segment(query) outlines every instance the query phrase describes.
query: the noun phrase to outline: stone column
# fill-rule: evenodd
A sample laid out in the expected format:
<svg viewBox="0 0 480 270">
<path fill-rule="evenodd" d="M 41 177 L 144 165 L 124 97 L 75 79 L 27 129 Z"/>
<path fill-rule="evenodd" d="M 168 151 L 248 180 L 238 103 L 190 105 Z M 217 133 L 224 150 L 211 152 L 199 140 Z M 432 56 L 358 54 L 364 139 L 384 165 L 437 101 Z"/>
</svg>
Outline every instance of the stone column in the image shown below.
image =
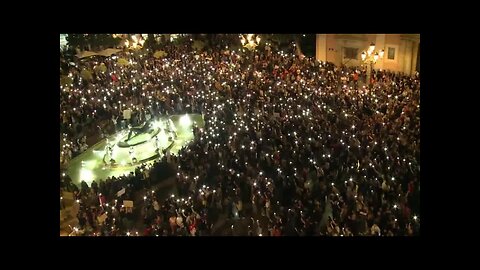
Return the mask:
<svg viewBox="0 0 480 270">
<path fill-rule="evenodd" d="M 416 71 L 417 64 L 417 60 L 419 51 L 419 43 L 415 41 L 414 40 L 413 45 L 412 62 L 411 75 L 414 75 Z"/>
<path fill-rule="evenodd" d="M 406 54 L 407 40 L 403 38 L 401 38 L 400 46 L 399 47 L 399 51 L 397 56 L 399 57 L 398 62 L 398 68 L 397 72 L 405 72 L 405 66 L 406 58 L 405 56 Z"/>
<path fill-rule="evenodd" d="M 404 59 L 404 63 L 403 72 L 407 75 L 411 74 L 412 66 L 412 59 L 413 41 L 409 40 L 408 39 L 405 43 Z"/>
<path fill-rule="evenodd" d="M 316 34 L 316 59 L 320 61 L 326 61 L 327 59 L 327 47 L 326 43 L 327 39 L 327 35 L 325 34 Z"/>
</svg>

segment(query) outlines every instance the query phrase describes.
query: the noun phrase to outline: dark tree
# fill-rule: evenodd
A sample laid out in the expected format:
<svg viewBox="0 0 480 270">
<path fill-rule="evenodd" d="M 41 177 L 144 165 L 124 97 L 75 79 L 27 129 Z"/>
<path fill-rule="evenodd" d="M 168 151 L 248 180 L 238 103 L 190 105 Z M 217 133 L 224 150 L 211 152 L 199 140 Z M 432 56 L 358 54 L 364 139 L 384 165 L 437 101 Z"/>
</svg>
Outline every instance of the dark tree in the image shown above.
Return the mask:
<svg viewBox="0 0 480 270">
<path fill-rule="evenodd" d="M 82 51 L 87 49 L 96 51 L 108 48 L 114 48 L 118 46 L 121 40 L 120 38 L 115 38 L 110 34 L 68 34 L 66 38 L 69 47 L 74 49 L 78 49 Z"/>
<path fill-rule="evenodd" d="M 301 34 L 266 34 L 262 35 L 259 36 L 263 36 L 266 39 L 278 44 L 279 47 L 287 46 L 291 46 L 293 41 L 295 44 L 295 49 L 296 55 L 301 55 L 303 54 L 301 48 Z"/>
<path fill-rule="evenodd" d="M 154 34 L 148 34 L 147 38 L 144 44 L 144 47 L 151 50 L 153 53 L 156 50 L 158 45 L 155 37 Z"/>
</svg>

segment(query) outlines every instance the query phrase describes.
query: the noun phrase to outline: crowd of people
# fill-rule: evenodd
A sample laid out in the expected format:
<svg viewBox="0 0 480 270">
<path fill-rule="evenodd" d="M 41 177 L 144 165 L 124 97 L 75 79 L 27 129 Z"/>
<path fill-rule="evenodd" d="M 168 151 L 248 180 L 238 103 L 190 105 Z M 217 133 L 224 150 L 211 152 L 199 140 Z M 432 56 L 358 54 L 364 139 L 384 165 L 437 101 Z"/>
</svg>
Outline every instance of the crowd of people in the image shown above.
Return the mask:
<svg viewBox="0 0 480 270">
<path fill-rule="evenodd" d="M 106 121 L 120 129 L 129 124 L 143 122 L 147 114 L 155 115 L 197 113 L 204 114 L 205 128 L 193 127 L 194 140 L 176 155 L 139 168 L 128 176 L 109 179 L 88 186 L 84 181 L 79 189 L 62 175 L 62 190 L 73 191 L 80 205 L 78 230 L 84 235 L 193 235 L 215 235 L 212 229 L 223 213 L 233 228 L 241 220 L 248 220 L 248 235 L 261 236 L 315 235 L 336 236 L 389 236 L 418 235 L 420 228 L 419 194 L 420 190 L 420 78 L 386 71 L 373 70 L 371 83 L 366 83 L 364 67 L 340 67 L 308 57 L 299 57 L 291 51 L 285 52 L 272 48 L 250 51 L 220 42 L 199 52 L 192 48 L 192 40 L 180 45 L 164 44 L 162 49 L 168 54 L 162 58 L 155 58 L 152 51 L 124 52 L 109 58 L 78 60 L 64 72 L 72 79 L 72 84 L 61 86 L 60 122 L 64 142 L 61 157 L 65 163 L 72 157 L 70 145 L 81 144 L 85 126 L 97 127 L 99 122 Z M 166 164 L 174 168 L 178 193 L 162 199 L 151 186 L 152 171 Z M 141 208 L 141 222 L 134 222 L 131 211 L 122 205 L 122 201 L 135 198 L 134 193 L 141 191 L 145 196 L 133 203 Z M 87 68 L 93 70 L 103 62 L 107 71 L 94 71 L 91 80 L 82 79 L 81 72 Z M 127 108 L 133 111 L 128 124 L 121 113 Z M 120 65 L 118 58 L 128 59 L 129 65 Z M 125 192 L 120 196 L 116 193 L 124 188 Z M 81 147 L 75 146 L 77 154 Z"/>
</svg>

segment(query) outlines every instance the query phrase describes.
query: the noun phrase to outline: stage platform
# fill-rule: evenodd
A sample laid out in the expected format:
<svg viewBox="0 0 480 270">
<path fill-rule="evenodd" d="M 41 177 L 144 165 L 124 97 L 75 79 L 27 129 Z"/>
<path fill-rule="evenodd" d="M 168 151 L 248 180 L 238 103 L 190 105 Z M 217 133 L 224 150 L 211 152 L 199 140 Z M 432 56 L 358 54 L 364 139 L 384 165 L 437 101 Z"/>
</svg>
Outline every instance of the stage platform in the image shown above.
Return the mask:
<svg viewBox="0 0 480 270">
<path fill-rule="evenodd" d="M 84 152 L 70 161 L 67 167 L 67 173 L 75 184 L 79 184 L 83 180 L 89 185 L 93 180 L 106 179 L 107 177 L 124 175 L 134 171 L 136 167 L 142 164 L 149 164 L 163 156 L 161 150 L 170 147 L 170 153 L 177 154 L 179 150 L 193 140 L 193 125 L 203 128 L 205 123 L 201 114 L 184 114 L 161 117 L 152 123 L 151 128 L 144 132 L 136 135 L 127 140 L 129 131 L 128 129 L 122 130 L 102 140 L 88 149 Z M 166 124 L 169 119 L 172 121 L 177 134 L 176 139 L 173 133 L 169 132 Z M 111 146 L 111 154 L 108 150 L 107 143 Z M 160 151 L 157 151 L 157 145 Z M 172 137 L 171 141 L 168 137 Z"/>
</svg>

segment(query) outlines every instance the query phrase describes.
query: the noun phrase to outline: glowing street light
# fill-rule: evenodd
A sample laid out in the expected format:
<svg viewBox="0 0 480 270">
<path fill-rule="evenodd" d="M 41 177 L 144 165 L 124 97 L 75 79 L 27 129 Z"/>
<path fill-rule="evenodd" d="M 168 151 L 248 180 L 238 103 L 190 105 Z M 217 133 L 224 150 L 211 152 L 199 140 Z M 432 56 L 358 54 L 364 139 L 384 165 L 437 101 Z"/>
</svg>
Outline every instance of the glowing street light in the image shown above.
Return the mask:
<svg viewBox="0 0 480 270">
<path fill-rule="evenodd" d="M 179 121 L 181 126 L 184 128 L 189 128 L 187 127 L 191 126 L 192 122 L 189 116 L 187 115 L 189 114 L 186 114 L 182 116 Z"/>
<path fill-rule="evenodd" d="M 120 38 L 124 39 L 124 45 L 126 49 L 138 49 L 142 48 L 145 42 L 145 35 L 143 34 L 134 34 L 130 35 L 126 34 L 113 34 L 112 36 L 115 38 Z"/>
<path fill-rule="evenodd" d="M 260 44 L 261 38 L 259 35 L 253 34 L 241 34 L 240 36 L 240 40 L 242 44 L 242 46 L 250 50 L 255 50 L 256 47 Z"/>
<path fill-rule="evenodd" d="M 369 47 L 367 51 L 363 51 L 361 54 L 361 58 L 363 62 L 367 65 L 367 83 L 370 83 L 371 73 L 372 68 L 373 70 L 373 66 L 379 59 L 383 59 L 384 54 L 384 50 L 383 49 L 376 52 L 374 52 L 375 50 L 375 44 L 372 42 Z"/>
</svg>

